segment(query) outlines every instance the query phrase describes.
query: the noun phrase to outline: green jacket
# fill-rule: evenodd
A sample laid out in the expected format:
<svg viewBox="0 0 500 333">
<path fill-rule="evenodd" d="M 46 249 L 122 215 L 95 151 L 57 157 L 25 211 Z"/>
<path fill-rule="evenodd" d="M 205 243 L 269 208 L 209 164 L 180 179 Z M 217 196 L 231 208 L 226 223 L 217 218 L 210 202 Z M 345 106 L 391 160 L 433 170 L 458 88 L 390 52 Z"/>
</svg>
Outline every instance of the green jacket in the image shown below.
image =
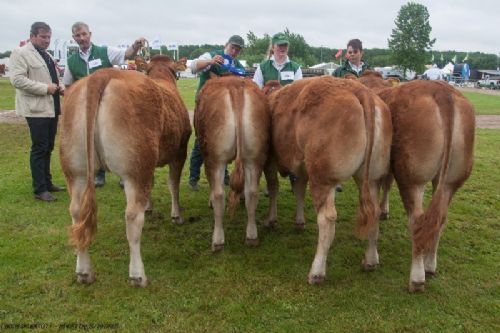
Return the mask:
<svg viewBox="0 0 500 333">
<path fill-rule="evenodd" d="M 91 52 L 88 61 L 88 63 L 80 57 L 79 53 L 74 54 L 67 59 L 68 67 L 75 81 L 76 81 L 94 72 L 99 69 L 112 67 L 113 66 L 110 61 L 107 54 L 107 47 L 100 47 L 92 44 L 91 48 Z M 96 60 L 100 59 L 101 63 L 98 65 L 91 68 L 90 67 L 92 60 Z"/>
<path fill-rule="evenodd" d="M 268 81 L 274 80 L 278 80 L 282 86 L 286 85 L 293 82 L 295 80 L 281 80 L 280 77 L 280 72 L 290 71 L 295 74 L 300 67 L 300 65 L 292 61 L 287 62 L 282 70 L 279 72 L 273 65 L 271 59 L 265 61 L 260 64 L 260 68 L 264 79 L 264 85 Z"/>
<path fill-rule="evenodd" d="M 344 64 L 340 67 L 335 70 L 333 74 L 334 77 L 343 77 L 347 74 L 352 74 L 358 77 L 365 71 L 369 69 L 369 65 L 365 62 L 362 63 L 362 68 L 359 74 L 355 71 L 352 68 L 350 62 L 346 60 Z"/>
<path fill-rule="evenodd" d="M 228 72 L 228 70 L 227 69 L 217 65 L 212 65 L 209 70 L 205 71 L 203 71 L 200 75 L 200 79 L 196 95 L 198 93 L 204 85 L 209 78 L 210 80 L 210 71 L 218 76 L 222 76 L 221 75 Z M 224 56 L 224 50 L 221 50 L 217 51 L 209 52 L 212 58 L 216 56 L 217 55 Z M 234 67 L 244 69 L 244 66 L 236 59 L 234 59 Z"/>
</svg>

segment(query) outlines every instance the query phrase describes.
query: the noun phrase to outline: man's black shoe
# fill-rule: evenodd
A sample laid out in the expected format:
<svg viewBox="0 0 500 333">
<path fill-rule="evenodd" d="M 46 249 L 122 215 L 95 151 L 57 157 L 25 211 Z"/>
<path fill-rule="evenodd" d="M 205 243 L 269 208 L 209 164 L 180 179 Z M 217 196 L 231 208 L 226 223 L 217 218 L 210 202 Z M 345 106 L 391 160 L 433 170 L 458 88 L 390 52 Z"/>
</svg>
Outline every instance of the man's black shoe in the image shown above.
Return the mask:
<svg viewBox="0 0 500 333">
<path fill-rule="evenodd" d="M 39 194 L 35 194 L 35 199 L 36 199 L 47 202 L 51 202 L 57 200 L 50 192 L 46 191 Z"/>
</svg>

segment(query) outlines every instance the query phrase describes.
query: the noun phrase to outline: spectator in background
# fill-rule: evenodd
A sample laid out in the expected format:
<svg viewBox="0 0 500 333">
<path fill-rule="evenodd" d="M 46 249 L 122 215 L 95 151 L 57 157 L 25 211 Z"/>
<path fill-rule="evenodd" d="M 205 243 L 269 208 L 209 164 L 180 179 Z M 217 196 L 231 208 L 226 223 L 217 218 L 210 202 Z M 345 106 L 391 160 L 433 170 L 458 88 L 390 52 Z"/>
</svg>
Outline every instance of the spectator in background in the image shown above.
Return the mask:
<svg viewBox="0 0 500 333">
<path fill-rule="evenodd" d="M 443 80 L 444 78 L 442 70 L 438 68 L 436 64 L 433 65 L 433 66 L 425 71 L 423 75 L 425 79 L 432 80 Z"/>
<path fill-rule="evenodd" d="M 276 80 L 280 82 L 281 86 L 294 82 L 294 81 L 302 79 L 302 73 L 300 65 L 290 60 L 288 56 L 289 46 L 289 42 L 285 34 L 280 32 L 275 34 L 272 38 L 268 54 L 268 59 L 261 63 L 259 67 L 256 70 L 253 79 L 254 82 L 262 89 L 267 81 Z"/>
<path fill-rule="evenodd" d="M 253 81 L 262 89 L 267 81 L 279 81 L 280 85 L 283 86 L 303 78 L 300 65 L 290 60 L 288 56 L 289 46 L 290 42 L 284 33 L 278 32 L 272 38 L 268 53 L 268 59 L 261 63 L 254 73 Z M 295 176 L 291 174 L 289 178 L 291 185 L 293 186 L 296 180 Z"/>
<path fill-rule="evenodd" d="M 72 36 L 79 47 L 78 53 L 72 55 L 68 59 L 63 78 L 64 85 L 68 87 L 76 81 L 100 69 L 105 68 L 113 67 L 113 65 L 121 65 L 127 63 L 124 61 L 134 59 L 138 52 L 145 44 L 145 38 L 137 38 L 131 46 L 125 49 L 110 47 L 102 47 L 95 45 L 91 42 L 91 33 L 87 24 L 83 22 L 77 22 L 72 25 Z M 105 170 L 99 169 L 94 182 L 96 187 L 104 186 L 105 182 Z"/>
<path fill-rule="evenodd" d="M 236 59 L 240 54 L 244 47 L 244 39 L 236 34 L 230 37 L 223 50 L 214 51 L 205 53 L 195 60 L 191 61 L 190 68 L 193 74 L 201 72 L 200 79 L 196 95 L 196 99 L 199 92 L 206 82 L 210 77 L 210 73 L 220 76 L 226 73 L 230 72 L 231 68 L 241 69 L 244 70 L 244 66 Z M 200 172 L 203 161 L 198 140 L 196 137 L 190 158 L 189 177 L 189 186 L 191 190 L 195 191 L 199 190 L 198 182 L 200 178 Z M 229 183 L 229 178 L 226 168 L 224 181 L 227 186 Z"/>
<path fill-rule="evenodd" d="M 51 36 L 51 29 L 49 25 L 43 22 L 36 22 L 31 25 L 29 42 L 18 48 L 13 50 L 10 59 L 10 81 L 16 89 L 16 110 L 17 114 L 25 117 L 29 127 L 32 144 L 30 154 L 30 165 L 34 198 L 48 203 L 57 199 L 50 192 L 65 191 L 64 187 L 60 187 L 53 184 L 50 169 L 51 156 L 54 146 L 57 129 L 58 119 L 61 112 L 60 103 L 60 96 L 64 91 L 63 86 L 59 84 L 59 78 L 54 60 L 50 54 L 46 51 L 50 44 Z"/>
<path fill-rule="evenodd" d="M 369 69 L 369 65 L 362 60 L 363 54 L 362 42 L 358 39 L 351 39 L 347 45 L 347 60 L 342 66 L 338 68 L 334 71 L 333 76 L 338 77 L 343 77 L 347 74 L 351 74 L 359 77 L 365 70 Z"/>
</svg>

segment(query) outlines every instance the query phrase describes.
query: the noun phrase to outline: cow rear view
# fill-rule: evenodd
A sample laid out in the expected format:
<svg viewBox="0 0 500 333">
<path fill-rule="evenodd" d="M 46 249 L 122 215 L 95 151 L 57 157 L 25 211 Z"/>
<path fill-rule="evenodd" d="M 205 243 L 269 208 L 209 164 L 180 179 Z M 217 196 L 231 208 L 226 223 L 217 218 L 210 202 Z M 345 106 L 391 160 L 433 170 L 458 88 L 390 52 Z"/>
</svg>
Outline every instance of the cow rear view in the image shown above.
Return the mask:
<svg viewBox="0 0 500 333">
<path fill-rule="evenodd" d="M 468 178 L 472 170 L 475 126 L 474 108 L 463 95 L 445 82 L 425 81 L 414 81 L 395 88 L 382 91 L 380 95 L 390 108 L 394 127 L 393 144 L 391 155 L 391 166 L 403 203 L 408 215 L 413 248 L 409 288 L 411 292 L 424 290 L 425 276 L 432 276 L 436 273 L 438 243 L 447 219 L 448 207 L 454 194 Z M 430 182 L 433 186 L 433 196 L 426 211 L 423 207 L 425 185 Z M 388 214 L 388 203 L 383 208 Z"/>
<path fill-rule="evenodd" d="M 130 251 L 129 277 L 133 285 L 145 286 L 147 282 L 140 252 L 140 240 L 144 219 L 144 212 L 149 202 L 155 167 L 170 164 L 169 183 L 172 200 L 171 215 L 174 222 L 181 223 L 179 200 L 179 187 L 180 177 L 186 156 L 188 142 L 191 130 L 187 111 L 175 87 L 175 63 L 166 59 L 152 62 L 152 71 L 156 68 L 165 68 L 157 79 L 153 80 L 142 73 L 109 69 L 101 70 L 79 81 L 69 90 L 64 102 L 64 115 L 62 123 L 61 146 L 61 163 L 71 197 L 70 211 L 73 223 L 71 234 L 71 242 L 77 250 L 77 262 L 76 273 L 79 282 L 90 283 L 94 281 L 88 249 L 95 236 L 97 228 L 97 209 L 93 179 L 97 169 L 101 168 L 112 171 L 123 179 L 127 202 L 126 213 L 126 228 Z M 164 82 L 171 82 L 170 86 Z"/>
<path fill-rule="evenodd" d="M 255 212 L 258 200 L 258 184 L 269 149 L 270 123 L 270 117 L 265 96 L 252 81 L 234 76 L 212 78 L 206 83 L 200 92 L 194 117 L 194 123 L 204 161 L 206 173 L 211 189 L 210 200 L 214 210 L 214 231 L 212 241 L 212 251 L 218 251 L 222 249 L 225 241 L 222 223 L 225 207 L 225 198 L 223 185 L 224 171 L 227 164 L 235 159 L 235 167 L 231 177 L 230 184 L 232 191 L 229 207 L 233 211 L 240 194 L 244 189 L 245 203 L 248 216 L 246 239 L 248 245 L 255 245 L 258 241 L 257 230 L 255 220 Z"/>
<path fill-rule="evenodd" d="M 322 283 L 326 274 L 326 263 L 328 252 L 334 237 L 337 214 L 335 203 L 335 187 L 341 182 L 353 176 L 359 189 L 358 226 L 359 235 L 368 236 L 368 246 L 362 263 L 364 268 L 368 270 L 375 269 L 379 261 L 376 245 L 378 234 L 378 217 L 377 194 L 380 181 L 389 172 L 389 159 L 392 130 L 389 112 L 386 105 L 372 92 L 355 81 L 339 79 L 324 77 L 301 80 L 282 88 L 270 96 L 270 105 L 272 116 L 272 139 L 274 159 L 278 170 L 283 176 L 290 174 L 297 176 L 294 188 L 297 205 L 297 224 L 303 224 L 304 195 L 307 182 L 309 182 L 313 202 L 316 213 L 319 232 L 316 254 L 308 278 L 309 284 Z M 270 196 L 270 212 L 267 219 L 268 223 L 276 220 L 276 189 L 277 183 L 274 172 L 266 171 Z"/>
</svg>

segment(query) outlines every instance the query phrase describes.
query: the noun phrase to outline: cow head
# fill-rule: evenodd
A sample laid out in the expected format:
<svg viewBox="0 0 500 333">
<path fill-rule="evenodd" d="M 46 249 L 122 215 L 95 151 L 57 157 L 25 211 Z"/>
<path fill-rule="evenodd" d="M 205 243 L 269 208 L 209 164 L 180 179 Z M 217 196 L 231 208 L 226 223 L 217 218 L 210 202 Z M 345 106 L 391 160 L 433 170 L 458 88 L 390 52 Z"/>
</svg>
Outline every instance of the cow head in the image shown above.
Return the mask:
<svg viewBox="0 0 500 333">
<path fill-rule="evenodd" d="M 169 76 L 171 75 L 174 79 L 178 79 L 177 72 L 182 71 L 186 69 L 187 59 L 185 56 L 178 61 L 174 61 L 169 57 L 165 55 L 156 55 L 151 58 L 151 61 L 147 64 L 145 72 L 149 76 L 153 77 L 166 79 L 165 75 Z"/>
<path fill-rule="evenodd" d="M 347 74 L 345 74 L 344 79 L 357 80 L 357 79 L 356 75 L 349 73 Z"/>
<path fill-rule="evenodd" d="M 386 80 L 385 81 L 380 73 L 372 70 L 368 70 L 363 73 L 359 79 L 361 83 L 370 88 L 377 93 L 381 92 L 381 91 L 399 84 L 399 80 L 391 78 Z"/>
<path fill-rule="evenodd" d="M 271 81 L 267 81 L 262 89 L 265 95 L 269 95 L 275 91 L 276 91 L 281 88 L 281 85 L 278 80 L 269 80 Z"/>
<path fill-rule="evenodd" d="M 137 71 L 142 72 L 146 72 L 147 66 L 147 62 L 144 58 L 144 57 L 137 55 L 134 60 L 135 61 L 136 69 Z"/>
</svg>

